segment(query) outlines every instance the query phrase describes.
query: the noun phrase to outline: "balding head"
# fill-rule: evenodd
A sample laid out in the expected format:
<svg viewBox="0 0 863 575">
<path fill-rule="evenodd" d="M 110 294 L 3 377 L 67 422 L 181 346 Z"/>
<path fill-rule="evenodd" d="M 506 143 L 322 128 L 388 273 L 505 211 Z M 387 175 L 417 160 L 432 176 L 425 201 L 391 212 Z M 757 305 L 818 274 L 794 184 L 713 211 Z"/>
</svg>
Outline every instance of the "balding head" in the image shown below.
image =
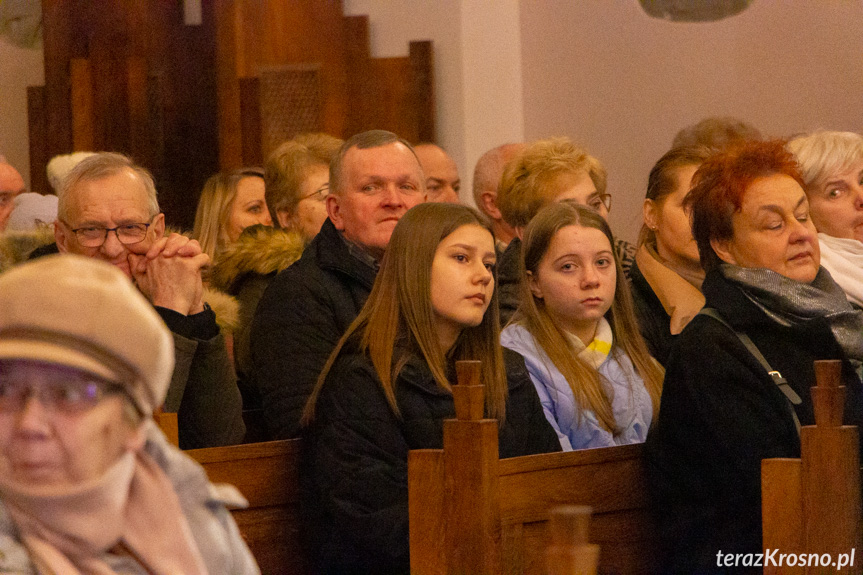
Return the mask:
<svg viewBox="0 0 863 575">
<path fill-rule="evenodd" d="M 480 157 L 475 167 L 473 179 L 473 193 L 476 206 L 492 220 L 495 233 L 498 240 L 507 243 L 514 237 L 514 230 L 504 222 L 501 214 L 497 206 L 497 195 L 498 189 L 505 165 L 522 151 L 525 147 L 525 143 L 508 143 L 489 150 Z"/>
<path fill-rule="evenodd" d="M 14 207 L 14 199 L 21 193 L 25 191 L 25 184 L 23 179 L 19 172 L 8 163 L 2 162 L 0 165 L 0 231 L 5 230 L 10 216 Z"/>
<path fill-rule="evenodd" d="M 460 203 L 459 192 L 461 184 L 456 163 L 443 149 L 433 143 L 421 143 L 414 147 L 415 152 L 425 174 L 428 202 L 439 202 Z"/>
</svg>

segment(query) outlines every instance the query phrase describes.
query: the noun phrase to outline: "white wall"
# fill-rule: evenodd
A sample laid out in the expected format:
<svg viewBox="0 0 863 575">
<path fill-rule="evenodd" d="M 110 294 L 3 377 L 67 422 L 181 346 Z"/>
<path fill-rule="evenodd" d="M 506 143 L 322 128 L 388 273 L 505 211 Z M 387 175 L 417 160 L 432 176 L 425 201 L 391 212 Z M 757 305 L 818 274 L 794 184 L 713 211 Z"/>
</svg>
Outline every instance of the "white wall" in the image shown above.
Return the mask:
<svg viewBox="0 0 863 575">
<path fill-rule="evenodd" d="M 854 24 L 863 22 L 863 2 L 812 2 L 807 0 L 757 1 L 737 16 L 714 23 L 683 24 L 653 19 L 642 12 L 636 0 L 526 0 L 521 3 L 522 61 L 526 136 L 530 139 L 564 134 L 584 144 L 607 165 L 610 191 L 615 197 L 610 221 L 617 234 L 634 241 L 640 222 L 640 208 L 648 173 L 654 162 L 666 151 L 677 129 L 710 115 L 733 115 L 752 123 L 768 135 L 783 136 L 820 127 L 857 131 L 863 123 L 861 84 L 863 77 L 863 38 Z"/>
<path fill-rule="evenodd" d="M 44 85 L 43 49 L 27 49 L 15 47 L 0 36 L 0 153 L 6 156 L 8 162 L 21 172 L 29 189 L 29 148 L 27 114 L 27 86 L 39 86 Z"/>
<path fill-rule="evenodd" d="M 471 186 L 473 168 L 478 157 L 487 150 L 503 143 L 523 140 L 524 128 L 522 93 L 519 5 L 517 0 L 348 0 L 344 0 L 344 14 L 349 15 L 368 15 L 372 57 L 407 56 L 409 42 L 413 40 L 433 40 L 437 135 L 438 143 L 447 150 L 457 163 L 462 182 L 461 200 L 473 204 Z"/>
</svg>

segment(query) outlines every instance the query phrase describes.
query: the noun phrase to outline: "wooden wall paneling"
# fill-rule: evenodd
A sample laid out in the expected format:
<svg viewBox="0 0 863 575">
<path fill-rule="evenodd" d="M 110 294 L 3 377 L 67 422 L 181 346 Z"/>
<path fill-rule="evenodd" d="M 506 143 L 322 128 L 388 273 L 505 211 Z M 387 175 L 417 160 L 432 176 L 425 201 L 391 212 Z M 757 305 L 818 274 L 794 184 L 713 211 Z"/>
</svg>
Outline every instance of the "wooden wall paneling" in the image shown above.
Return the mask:
<svg viewBox="0 0 863 575">
<path fill-rule="evenodd" d="M 240 6 L 233 0 L 215 0 L 212 5 L 214 10 L 216 47 L 218 119 L 219 164 L 222 171 L 242 167 L 242 122 L 240 112 L 240 93 L 237 70 L 238 62 L 241 58 L 238 54 L 240 27 Z"/>
<path fill-rule="evenodd" d="M 243 142 L 244 121 L 241 108 L 247 105 L 239 84 L 241 79 L 256 77 L 262 68 L 295 65 L 319 65 L 320 114 L 319 129 L 338 136 L 344 136 L 349 100 L 344 44 L 342 2 L 330 0 L 299 0 L 289 3 L 278 0 L 263 0 L 259 2 L 242 2 L 235 0 L 217 0 L 215 4 L 217 49 L 219 118 L 219 156 L 222 169 L 235 168 L 246 162 L 251 144 Z"/>
<path fill-rule="evenodd" d="M 160 180 L 163 208 L 168 222 L 182 229 L 191 230 L 201 188 L 208 177 L 219 171 L 219 147 L 218 88 L 215 37 L 216 15 L 212 3 L 203 2 L 202 24 L 188 27 L 184 23 L 181 2 L 159 2 L 153 3 L 153 10 L 160 6 L 161 33 L 164 47 L 164 62 L 151 62 L 151 69 L 163 73 L 163 99 L 164 153 L 163 157 L 164 177 Z"/>
<path fill-rule="evenodd" d="M 321 121 L 322 100 L 320 82 L 320 64 L 297 64 L 285 66 L 262 68 L 258 75 L 261 142 L 262 152 L 264 159 L 280 144 L 303 132 L 318 132 L 322 130 Z"/>
<path fill-rule="evenodd" d="M 52 191 L 48 182 L 45 170 L 49 158 L 47 157 L 48 143 L 47 126 L 46 121 L 47 115 L 45 99 L 46 90 L 44 86 L 27 87 L 28 125 L 30 168 L 30 191 L 45 194 Z"/>
<path fill-rule="evenodd" d="M 127 72 L 127 59 L 130 55 L 129 43 L 131 35 L 144 31 L 129 31 L 126 3 L 117 0 L 99 2 L 91 2 L 86 13 L 81 14 L 78 18 L 86 18 L 88 27 L 88 56 L 92 76 L 94 113 L 93 144 L 98 150 L 102 150 L 129 153 L 129 130 Z"/>
<path fill-rule="evenodd" d="M 417 141 L 418 135 L 414 113 L 411 107 L 413 95 L 410 79 L 410 62 L 408 58 L 374 58 L 369 61 L 370 75 L 368 83 L 370 89 L 368 96 L 373 104 L 370 108 L 367 120 L 368 128 L 377 128 L 391 131 L 411 142 Z"/>
<path fill-rule="evenodd" d="M 370 78 L 371 72 L 369 45 L 368 16 L 352 16 L 344 18 L 345 40 L 344 44 L 346 57 L 347 71 L 347 97 L 351 104 L 347 112 L 345 138 L 349 137 L 355 134 L 371 128 L 373 124 L 368 120 L 376 103 L 371 99 L 372 94 Z"/>
<path fill-rule="evenodd" d="M 35 161 L 31 150 L 31 173 L 43 174 L 48 160 L 55 155 L 72 152 L 72 119 L 70 103 L 70 71 L 69 60 L 73 58 L 86 57 L 86 36 L 80 29 L 74 16 L 75 6 L 71 0 L 42 0 L 43 30 L 43 48 L 45 72 L 45 88 L 43 101 L 44 120 L 46 128 L 45 149 L 35 158 L 44 157 L 44 163 Z"/>
<path fill-rule="evenodd" d="M 70 97 L 70 102 L 72 118 L 72 150 L 79 151 L 90 151 L 95 149 L 94 142 L 94 121 L 93 82 L 89 60 L 84 58 L 72 58 L 70 62 L 70 80 L 71 84 Z"/>
<path fill-rule="evenodd" d="M 414 41 L 409 44 L 410 77 L 412 101 L 409 107 L 415 116 L 416 128 L 416 142 L 436 142 L 435 101 L 433 64 L 433 47 L 431 41 Z"/>
<path fill-rule="evenodd" d="M 260 13 L 255 15 L 256 27 L 249 29 L 257 35 L 245 44 L 243 76 L 255 74 L 262 67 L 289 65 L 315 64 L 320 67 L 319 80 L 323 97 L 321 101 L 321 119 L 323 129 L 336 135 L 343 134 L 344 120 L 348 108 L 347 85 L 345 67 L 342 2 L 330 0 L 299 0 L 289 3 L 278 0 L 269 0 L 261 3 Z M 250 19 L 248 25 L 253 25 Z"/>
<path fill-rule="evenodd" d="M 129 134 L 128 150 L 131 156 L 137 161 L 152 170 L 154 156 L 149 136 L 149 121 L 148 64 L 145 58 L 139 57 L 130 57 L 127 62 L 127 82 L 128 104 Z"/>
<path fill-rule="evenodd" d="M 262 150 L 262 136 L 259 79 L 255 77 L 239 79 L 242 156 L 242 164 L 248 166 L 261 165 L 263 161 Z"/>
<path fill-rule="evenodd" d="M 163 175 L 165 171 L 165 136 L 164 101 L 165 85 L 164 73 L 158 73 L 148 72 L 147 83 L 147 128 L 149 136 L 150 147 L 148 151 L 150 155 L 146 160 L 147 164 L 157 180 L 164 180 Z"/>
</svg>

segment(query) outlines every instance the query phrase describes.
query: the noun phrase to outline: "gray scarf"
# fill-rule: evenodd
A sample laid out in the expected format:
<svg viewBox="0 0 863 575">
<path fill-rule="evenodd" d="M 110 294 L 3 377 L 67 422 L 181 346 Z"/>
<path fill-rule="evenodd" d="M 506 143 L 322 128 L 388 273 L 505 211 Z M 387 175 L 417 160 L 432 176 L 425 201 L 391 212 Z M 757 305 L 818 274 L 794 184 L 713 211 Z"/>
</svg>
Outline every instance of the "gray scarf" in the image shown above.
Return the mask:
<svg viewBox="0 0 863 575">
<path fill-rule="evenodd" d="M 854 360 L 855 368 L 863 359 L 863 312 L 852 307 L 840 286 L 836 284 L 827 270 L 821 267 L 815 279 L 810 283 L 799 282 L 765 268 L 746 268 L 723 263 L 719 268 L 722 275 L 740 288 L 743 293 L 769 317 L 782 326 L 789 327 L 822 317 L 826 319 L 833 335 L 840 347 L 849 359 Z"/>
</svg>

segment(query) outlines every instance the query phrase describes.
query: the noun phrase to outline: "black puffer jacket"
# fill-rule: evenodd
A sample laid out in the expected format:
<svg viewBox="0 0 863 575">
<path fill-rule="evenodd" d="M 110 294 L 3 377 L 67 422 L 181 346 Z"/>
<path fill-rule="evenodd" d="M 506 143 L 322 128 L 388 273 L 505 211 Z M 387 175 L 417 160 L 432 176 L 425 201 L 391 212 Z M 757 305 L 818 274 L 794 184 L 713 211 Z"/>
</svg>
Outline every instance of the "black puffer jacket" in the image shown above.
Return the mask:
<svg viewBox="0 0 863 575">
<path fill-rule="evenodd" d="M 261 393 L 253 384 L 251 373 L 250 330 L 255 311 L 264 292 L 277 273 L 287 268 L 301 257 L 304 247 L 304 238 L 297 232 L 260 225 L 245 228 L 238 240 L 219 253 L 213 265 L 210 280 L 212 286 L 235 297 L 240 305 L 238 325 L 233 331 L 234 360 L 238 385 L 243 396 L 243 409 L 261 409 Z"/>
<path fill-rule="evenodd" d="M 258 303 L 250 333 L 250 342 L 253 382 L 261 392 L 265 420 L 273 439 L 296 437 L 299 433 L 299 421 L 303 408 L 328 357 L 367 299 L 376 277 L 376 271 L 370 266 L 351 255 L 347 245 L 328 219 L 319 233 L 304 251 L 301 258 L 274 278 Z"/>
<path fill-rule="evenodd" d="M 659 416 L 647 439 L 649 478 L 664 540 L 669 550 L 667 572 L 698 573 L 721 571 L 716 564 L 717 553 L 760 553 L 762 546 L 760 474 L 762 458 L 800 457 L 800 443 L 790 411 L 790 403 L 768 374 L 730 329 L 712 318 L 698 314 L 677 338 L 668 360 Z M 826 321 L 819 319 L 794 327 L 781 327 L 762 311 L 716 269 L 708 274 L 702 287 L 708 306 L 718 310 L 730 325 L 749 336 L 773 369 L 778 370 L 804 402 L 795 409 L 802 425 L 814 424 L 810 387 L 815 383 L 813 361 L 819 359 L 842 359 L 846 395 L 845 424 L 863 426 L 863 386 L 835 340 Z"/>
<path fill-rule="evenodd" d="M 439 388 L 425 362 L 418 358 L 411 359 L 396 381 L 396 398 L 401 414 L 401 420 L 394 415 L 386 400 L 370 359 L 346 348 L 333 366 L 316 405 L 316 418 L 304 436 L 305 460 L 300 472 L 307 507 L 308 535 L 317 542 L 321 573 L 409 573 L 407 465 L 408 451 L 412 449 L 441 449 L 443 441 L 443 419 L 454 417 L 454 403 L 451 394 Z M 499 434 L 499 451 L 502 458 L 561 450 L 559 441 L 544 416 L 538 397 L 520 356 L 504 349 L 509 388 L 505 423 Z"/>
</svg>

